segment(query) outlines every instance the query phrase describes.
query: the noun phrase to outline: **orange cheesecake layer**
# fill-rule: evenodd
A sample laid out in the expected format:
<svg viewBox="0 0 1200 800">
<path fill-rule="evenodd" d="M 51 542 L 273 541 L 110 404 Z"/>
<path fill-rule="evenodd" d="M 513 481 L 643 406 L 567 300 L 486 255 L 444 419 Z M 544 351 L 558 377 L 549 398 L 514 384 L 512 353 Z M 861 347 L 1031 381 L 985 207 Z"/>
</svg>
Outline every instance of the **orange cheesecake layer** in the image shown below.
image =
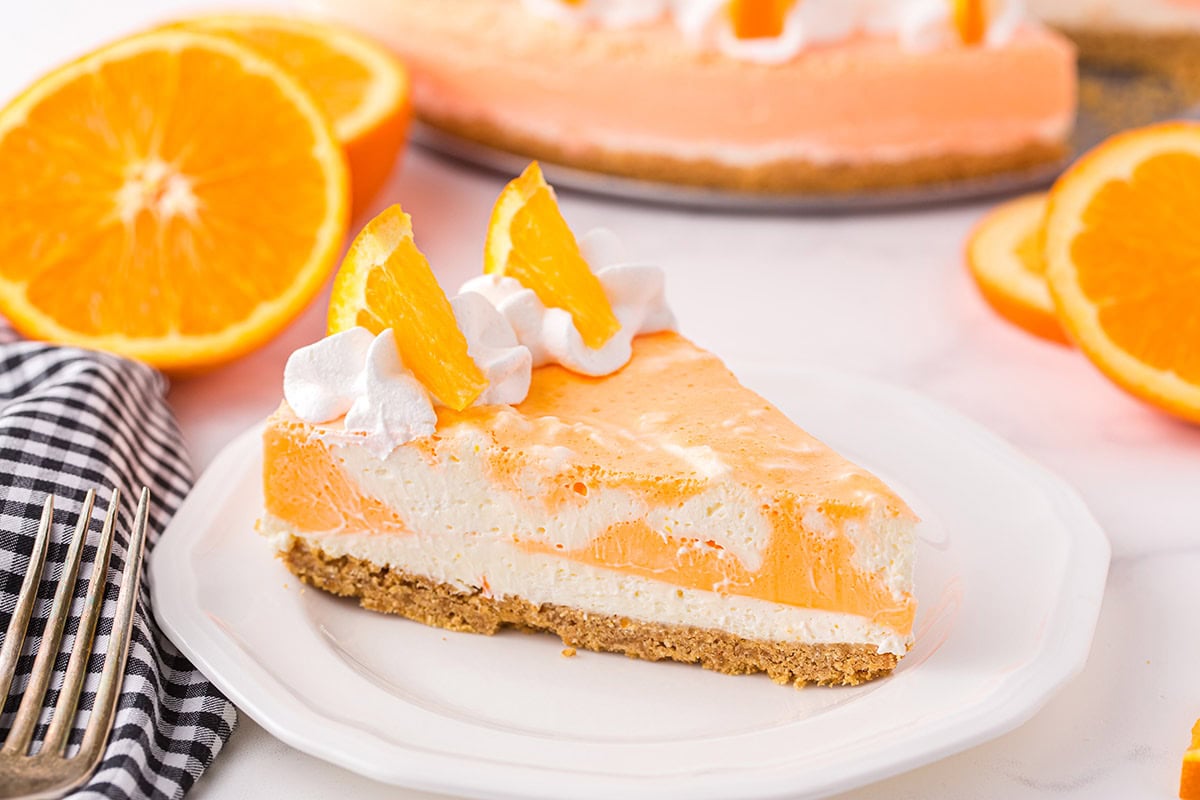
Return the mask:
<svg viewBox="0 0 1200 800">
<path fill-rule="evenodd" d="M 467 534 L 508 536 L 519 548 L 678 586 L 860 616 L 907 636 L 911 631 L 916 601 L 887 577 L 892 566 L 871 553 L 883 546 L 880 531 L 890 524 L 909 524 L 916 519 L 909 508 L 876 477 L 849 462 L 793 424 L 779 410 L 741 385 L 719 360 L 673 332 L 636 338 L 631 363 L 611 376 L 591 379 L 552 365 L 534 370 L 528 399 L 517 406 L 483 406 L 459 412 L 439 408 L 437 434 L 402 446 L 430 471 L 446 470 L 467 457 L 482 464 L 490 492 L 517 498 L 540 518 L 585 520 L 593 501 L 638 503 L 647 513 L 574 536 L 555 537 L 546 531 L 476 530 Z M 374 532 L 380 535 L 438 535 L 438 530 L 423 530 L 414 509 L 390 506 L 383 498 L 369 494 L 345 461 L 354 440 L 339 429 L 340 423 L 315 427 L 297 419 L 285 405 L 269 420 L 265 436 L 265 493 L 267 513 L 297 531 L 317 534 Z M 737 522 L 718 539 L 689 536 L 704 517 L 726 513 L 724 498 L 741 509 L 750 498 L 753 519 L 745 519 L 745 541 Z"/>
<path fill-rule="evenodd" d="M 556 152 L 601 150 L 749 166 L 784 161 L 806 161 L 814 164 L 896 162 L 945 155 L 995 155 L 1063 141 L 1073 125 L 1076 100 L 1075 52 L 1064 37 L 1030 26 L 999 47 L 954 46 L 925 52 L 908 51 L 893 37 L 864 37 L 812 47 L 787 63 L 767 65 L 746 62 L 693 46 L 669 20 L 635 28 L 611 29 L 565 25 L 528 14 L 519 0 L 456 0 L 453 13 L 446 13 L 443 0 L 355 0 L 336 9 L 389 42 L 413 70 L 416 109 L 427 118 L 467 130 L 473 123 L 506 131 L 509 135 L 554 143 Z"/>
</svg>

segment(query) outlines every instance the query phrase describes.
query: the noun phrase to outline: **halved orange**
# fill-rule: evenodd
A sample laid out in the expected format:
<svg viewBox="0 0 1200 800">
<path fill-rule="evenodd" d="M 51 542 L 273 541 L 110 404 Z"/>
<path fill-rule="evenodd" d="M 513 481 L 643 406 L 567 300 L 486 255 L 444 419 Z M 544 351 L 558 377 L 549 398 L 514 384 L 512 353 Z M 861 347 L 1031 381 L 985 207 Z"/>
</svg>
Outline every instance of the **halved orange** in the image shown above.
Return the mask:
<svg viewBox="0 0 1200 800">
<path fill-rule="evenodd" d="M 1200 123 L 1174 122 L 1131 131 L 1111 138 L 1080 159 L 1051 190 L 1045 226 L 1046 275 L 1061 321 L 1086 355 L 1119 386 L 1160 408 L 1200 423 L 1200 224 Z"/>
<path fill-rule="evenodd" d="M 1191 744 L 1183 759 L 1179 797 L 1183 800 L 1200 800 L 1200 720 L 1197 721 L 1192 730 Z"/>
<path fill-rule="evenodd" d="M 346 229 L 349 205 L 345 159 L 326 118 L 304 89 L 278 65 L 249 48 L 221 37 L 176 30 L 143 34 L 112 44 L 44 76 L 0 112 L 0 312 L 27 336 L 118 352 L 167 369 L 196 369 L 227 361 L 270 339 L 310 301 L 332 269 Z"/>
<path fill-rule="evenodd" d="M 601 284 L 584 259 L 574 236 L 560 212 L 553 189 L 546 183 L 537 162 L 533 162 L 501 192 L 492 213 L 485 243 L 484 273 L 511 276 L 534 292 L 545 306 L 565 309 L 571 314 L 585 344 L 592 348 L 601 348 L 621 327 Z"/>
<path fill-rule="evenodd" d="M 1046 207 L 1046 194 L 1033 194 L 1006 202 L 993 210 L 978 223 L 969 237 L 966 248 L 966 262 L 984 298 L 999 315 L 1028 332 L 1045 339 L 1065 344 L 1070 342 L 1056 316 L 1056 310 L 1044 277 L 1045 268 L 1041 250 L 1042 223 Z"/>
<path fill-rule="evenodd" d="M 402 360 L 415 377 L 443 404 L 460 411 L 471 405 L 487 386 L 486 378 L 468 353 L 468 342 L 458 326 L 450 303 L 437 281 L 426 258 L 415 244 L 410 217 L 394 204 L 372 219 L 355 238 L 335 278 L 329 307 L 328 334 L 334 334 L 359 325 L 377 334 L 391 328 Z"/>
<path fill-rule="evenodd" d="M 387 179 L 405 143 L 411 115 L 409 79 L 403 64 L 381 45 L 346 28 L 329 23 L 286 17 L 246 14 L 205 16 L 177 23 L 188 29 L 230 36 L 277 61 L 308 90 L 331 119 L 336 136 L 345 149 L 350 169 L 353 211 L 363 211 Z"/>
<path fill-rule="evenodd" d="M 787 15 L 797 0 L 730 0 L 727 9 L 734 34 L 739 39 L 769 38 L 781 35 L 784 29 Z"/>
</svg>

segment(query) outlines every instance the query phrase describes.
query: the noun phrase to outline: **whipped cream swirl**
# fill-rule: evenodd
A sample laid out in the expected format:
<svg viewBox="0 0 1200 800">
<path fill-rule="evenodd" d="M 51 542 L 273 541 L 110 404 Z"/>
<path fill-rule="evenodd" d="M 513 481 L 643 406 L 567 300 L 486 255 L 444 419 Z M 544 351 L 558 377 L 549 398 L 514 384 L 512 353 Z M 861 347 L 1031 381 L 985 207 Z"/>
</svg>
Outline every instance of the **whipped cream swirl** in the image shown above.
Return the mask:
<svg viewBox="0 0 1200 800">
<path fill-rule="evenodd" d="M 532 291 L 511 277 L 484 275 L 470 280 L 462 286 L 462 294 L 476 294 L 486 298 L 507 320 L 516 334 L 518 341 L 530 351 L 534 366 L 554 363 L 581 374 L 595 376 L 611 374 L 626 364 L 632 356 L 632 340 L 637 335 L 675 329 L 676 320 L 665 299 L 663 271 L 658 267 L 626 263 L 619 241 L 611 231 L 597 228 L 580 238 L 579 243 L 583 256 L 596 274 L 621 325 L 620 330 L 599 349 L 590 348 L 584 342 L 570 313 L 560 308 L 546 307 Z"/>
<path fill-rule="evenodd" d="M 434 405 L 441 405 L 404 365 L 391 329 L 374 336 L 365 328 L 357 327 L 322 339 L 291 354 L 284 371 L 284 398 L 298 418 L 313 424 L 330 423 L 344 416 L 342 428 L 322 431 L 323 436 L 359 437 L 371 454 L 383 459 L 399 445 L 435 433 L 437 418 Z M 486 377 L 488 385 L 473 405 L 518 403 L 527 396 L 532 372 L 530 350 L 520 345 L 510 325 L 491 304 L 477 295 L 460 295 L 450 300 L 456 320 L 468 343 L 468 353 Z"/>
<path fill-rule="evenodd" d="M 665 301 L 663 272 L 656 267 L 625 263 L 616 235 L 600 229 L 582 237 L 579 243 L 585 259 L 595 272 L 622 327 L 601 349 L 586 347 L 569 311 L 544 306 L 534 293 L 512 278 L 486 275 L 468 281 L 450 302 L 457 322 L 468 343 L 468 353 L 487 379 L 487 386 L 473 405 L 518 404 L 528 396 L 532 367 L 553 363 L 589 376 L 607 375 L 623 367 L 631 357 L 633 336 L 675 328 L 675 318 Z M 435 433 L 438 402 L 404 364 L 391 329 L 375 335 L 360 326 L 325 338 L 291 354 L 284 371 L 284 398 L 298 418 L 315 425 L 343 420 L 342 426 L 322 427 L 315 434 L 333 440 L 343 438 L 361 442 L 373 455 L 384 459 L 399 445 Z"/>
<path fill-rule="evenodd" d="M 946 0 L 798 0 L 786 15 L 780 36 L 740 40 L 734 33 L 727 14 L 728 0 L 676 0 L 674 10 L 676 23 L 683 34 L 695 46 L 705 49 L 715 49 L 732 58 L 766 64 L 785 63 L 810 47 L 847 40 L 857 36 L 896 37 L 905 49 L 920 52 L 959 46 L 959 38 L 952 19 L 952 4 Z M 992 15 L 985 40 L 987 46 L 999 46 L 1009 41 L 1026 18 L 1023 0 L 994 0 L 988 12 Z"/>
<path fill-rule="evenodd" d="M 578 2 L 567 2 L 563 0 L 523 0 L 524 6 L 530 13 L 559 22 L 581 26 L 592 25 L 614 28 L 630 27 L 650 23 L 663 17 L 671 4 L 666 0 L 582 0 Z"/>
</svg>

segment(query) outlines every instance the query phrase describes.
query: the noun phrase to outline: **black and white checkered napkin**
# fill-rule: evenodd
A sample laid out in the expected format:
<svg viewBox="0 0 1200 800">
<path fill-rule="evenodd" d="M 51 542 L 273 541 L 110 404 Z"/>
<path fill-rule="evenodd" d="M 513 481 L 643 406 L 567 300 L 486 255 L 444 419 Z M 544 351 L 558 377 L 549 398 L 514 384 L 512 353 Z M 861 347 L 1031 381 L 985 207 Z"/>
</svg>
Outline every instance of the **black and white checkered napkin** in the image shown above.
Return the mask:
<svg viewBox="0 0 1200 800">
<path fill-rule="evenodd" d="M 0 720 L 0 736 L 9 730 L 41 636 L 73 524 L 88 488 L 97 488 L 97 502 L 75 592 L 75 601 L 81 605 L 111 487 L 119 486 L 124 496 L 109 570 L 110 580 L 119 577 L 140 486 L 148 486 L 152 494 L 147 549 L 151 548 L 192 484 L 179 430 L 164 400 L 165 380 L 149 367 L 104 354 L 17 340 L 9 331 L 0 328 L 0 638 L 8 626 L 31 550 L 46 493 L 56 494 L 55 526 L 36 606 L 14 683 Z M 164 636 L 152 618 L 147 576 L 143 575 L 129 658 L 112 736 L 97 773 L 75 798 L 177 798 L 184 795 L 227 740 L 236 722 L 235 709 Z M 91 708 L 116 605 L 117 589 L 110 581 L 80 707 Z M 45 707 L 53 707 L 63 677 L 78 618 L 68 623 Z M 72 731 L 72 746 L 82 739 L 82 726 Z M 34 738 L 44 737 L 46 715 Z"/>
</svg>

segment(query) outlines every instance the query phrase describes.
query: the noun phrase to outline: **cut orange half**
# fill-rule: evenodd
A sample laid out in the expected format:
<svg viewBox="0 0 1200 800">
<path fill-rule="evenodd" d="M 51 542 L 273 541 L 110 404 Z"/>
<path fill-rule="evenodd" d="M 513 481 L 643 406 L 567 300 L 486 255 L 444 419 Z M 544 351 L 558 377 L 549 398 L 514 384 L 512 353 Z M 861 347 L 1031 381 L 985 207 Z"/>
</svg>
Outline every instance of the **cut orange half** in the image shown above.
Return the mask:
<svg viewBox="0 0 1200 800">
<path fill-rule="evenodd" d="M 1045 339 L 1061 343 L 1070 343 L 1057 318 L 1055 307 L 1044 277 L 1044 262 L 1041 251 L 1042 225 L 1046 207 L 1046 194 L 1035 194 L 1009 201 L 996 208 L 980 221 L 969 237 L 966 249 L 966 262 L 984 298 L 999 315 L 1028 332 Z"/>
<path fill-rule="evenodd" d="M 1179 797 L 1183 800 L 1200 800 L 1200 720 L 1197 721 L 1192 730 L 1191 744 L 1184 756 L 1183 761 Z"/>
<path fill-rule="evenodd" d="M 497 200 L 490 219 L 485 245 L 484 273 L 510 276 L 534 292 L 545 306 L 560 308 L 569 312 L 586 346 L 599 349 L 621 328 L 601 284 L 584 259 L 574 236 L 560 212 L 553 189 L 546 183 L 537 162 L 532 162 L 522 174 L 507 185 Z"/>
<path fill-rule="evenodd" d="M 153 31 L 112 44 L 44 76 L 0 112 L 0 310 L 27 336 L 117 352 L 166 369 L 189 370 L 211 366 L 241 355 L 271 338 L 310 301 L 332 269 L 346 229 L 349 205 L 345 159 L 324 115 L 301 86 L 274 62 L 229 39 L 187 31 Z"/>
<path fill-rule="evenodd" d="M 1062 322 L 1087 356 L 1108 376 L 1131 393 L 1171 413 L 1200 423 L 1200 225 L 1200 124 L 1179 122 L 1156 125 L 1114 136 L 1079 160 L 1057 183 L 1051 193 L 1045 227 L 1046 276 Z"/>
<path fill-rule="evenodd" d="M 404 145 L 411 115 L 409 81 L 403 65 L 381 45 L 342 26 L 288 17 L 243 14 L 207 16 L 178 23 L 189 29 L 230 36 L 272 58 L 300 81 L 331 119 L 336 136 L 345 149 L 350 169 L 353 206 L 356 213 L 365 209 L 387 179 Z"/>
<path fill-rule="evenodd" d="M 415 244 L 410 217 L 394 204 L 370 221 L 354 240 L 335 278 L 329 307 L 328 334 L 334 334 L 360 325 L 375 334 L 392 329 L 402 361 L 415 377 L 443 404 L 460 411 L 471 405 L 487 386 L 486 378 L 468 353 L 468 342 L 459 328 L 450 303 L 437 281 L 427 260 Z"/>
</svg>

